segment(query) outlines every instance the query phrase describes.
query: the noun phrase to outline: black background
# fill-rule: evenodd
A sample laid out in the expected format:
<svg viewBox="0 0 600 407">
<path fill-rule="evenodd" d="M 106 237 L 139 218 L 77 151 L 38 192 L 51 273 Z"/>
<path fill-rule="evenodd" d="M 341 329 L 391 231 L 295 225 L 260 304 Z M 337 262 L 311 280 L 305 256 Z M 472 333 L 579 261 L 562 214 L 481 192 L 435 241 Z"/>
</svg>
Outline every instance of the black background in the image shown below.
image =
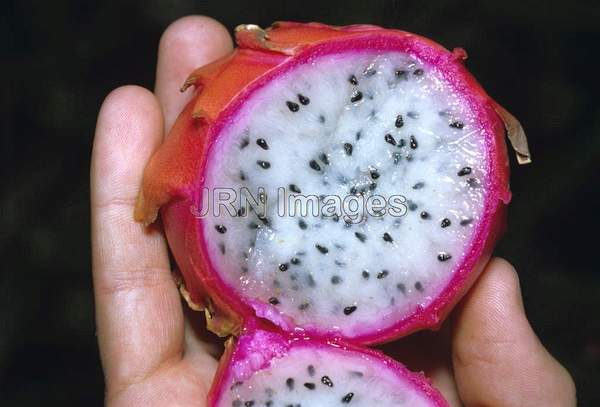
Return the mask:
<svg viewBox="0 0 600 407">
<path fill-rule="evenodd" d="M 255 23 L 265 26 L 276 20 L 320 21 L 332 24 L 369 23 L 409 30 L 431 38 L 447 47 L 463 46 L 470 53 L 467 65 L 488 92 L 520 119 L 527 131 L 534 161 L 531 166 L 517 167 L 513 161 L 512 189 L 514 194 L 509 216 L 509 230 L 496 251 L 511 261 L 519 271 L 528 314 L 534 328 L 551 352 L 568 368 L 577 382 L 580 405 L 600 405 L 600 277 L 598 264 L 600 129 L 599 80 L 600 8 L 595 1 L 424 1 L 275 1 L 253 2 L 161 0 L 100 2 L 58 0 L 41 2 L 22 1 L 3 5 L 0 23 L 2 115 L 0 213 L 0 248 L 4 265 L 0 278 L 0 398 L 2 405 L 102 405 L 103 382 L 96 344 L 90 271 L 89 224 L 89 161 L 96 115 L 102 100 L 112 88 L 125 84 L 138 84 L 152 89 L 158 40 L 165 27 L 176 18 L 189 14 L 206 14 L 221 20 L 230 30 L 240 23 Z"/>
</svg>

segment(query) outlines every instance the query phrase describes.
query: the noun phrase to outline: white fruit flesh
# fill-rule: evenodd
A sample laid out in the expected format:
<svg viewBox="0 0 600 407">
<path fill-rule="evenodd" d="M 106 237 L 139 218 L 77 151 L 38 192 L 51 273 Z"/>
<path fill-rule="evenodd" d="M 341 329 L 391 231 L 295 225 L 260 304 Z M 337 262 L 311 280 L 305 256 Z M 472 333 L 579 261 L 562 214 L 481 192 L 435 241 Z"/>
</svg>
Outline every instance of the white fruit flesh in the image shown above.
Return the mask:
<svg viewBox="0 0 600 407">
<path fill-rule="evenodd" d="M 272 360 L 267 368 L 258 371 L 247 378 L 234 378 L 224 384 L 225 388 L 218 407 L 271 406 L 311 406 L 316 407 L 341 406 L 345 405 L 371 407 L 403 406 L 418 407 L 431 405 L 424 394 L 391 367 L 377 359 L 363 354 L 347 352 L 330 347 L 326 348 L 292 348 L 285 357 Z"/>
<path fill-rule="evenodd" d="M 312 63 L 298 66 L 256 91 L 220 134 L 209 155 L 205 175 L 205 188 L 230 188 L 238 194 L 244 186 L 256 196 L 259 186 L 266 191 L 266 223 L 258 219 L 252 210 L 244 216 L 231 216 L 223 207 L 219 216 L 210 211 L 203 225 L 211 263 L 225 283 L 251 304 L 268 304 L 272 313 L 295 325 L 353 336 L 389 327 L 433 301 L 448 284 L 470 247 L 483 210 L 488 160 L 484 139 L 473 111 L 435 69 L 410 56 L 399 52 L 379 53 L 375 50 L 315 57 Z M 362 221 L 348 225 L 343 217 L 280 215 L 278 190 L 284 187 L 286 197 L 296 195 L 292 183 L 304 195 L 336 195 L 343 199 L 350 195 L 379 195 L 388 200 L 393 196 L 404 202 L 406 212 L 403 216 L 367 214 Z"/>
</svg>

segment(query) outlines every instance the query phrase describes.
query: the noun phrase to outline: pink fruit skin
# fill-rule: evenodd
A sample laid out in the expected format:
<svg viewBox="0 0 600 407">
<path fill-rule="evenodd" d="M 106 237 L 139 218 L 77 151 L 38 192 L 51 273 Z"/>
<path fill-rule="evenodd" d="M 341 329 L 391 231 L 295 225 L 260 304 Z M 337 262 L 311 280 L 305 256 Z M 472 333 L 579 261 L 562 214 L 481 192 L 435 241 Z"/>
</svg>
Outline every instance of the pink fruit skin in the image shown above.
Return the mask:
<svg viewBox="0 0 600 407">
<path fill-rule="evenodd" d="M 452 280 L 428 306 L 420 308 L 392 326 L 377 329 L 344 339 L 355 344 L 376 344 L 386 342 L 425 328 L 436 329 L 476 279 L 489 259 L 496 242 L 505 229 L 505 210 L 511 196 L 508 184 L 509 170 L 505 140 L 505 123 L 498 112 L 504 110 L 490 98 L 463 65 L 466 54 L 461 48 L 450 51 L 427 39 L 410 33 L 371 26 L 330 27 L 322 24 L 280 23 L 267 31 L 268 41 L 261 41 L 261 36 L 251 29 L 237 31 L 238 47 L 230 56 L 194 72 L 186 84 L 194 84 L 197 89 L 193 99 L 180 115 L 166 141 L 152 158 L 146 170 L 135 218 L 148 224 L 155 220 L 159 209 L 170 247 L 184 278 L 186 288 L 193 302 L 202 306 L 210 302 L 212 314 L 223 318 L 210 328 L 223 335 L 238 331 L 242 323 L 257 316 L 268 317 L 274 314 L 269 304 L 247 304 L 215 273 L 206 249 L 202 220 L 194 216 L 192 208 L 197 207 L 207 155 L 219 134 L 229 125 L 239 108 L 258 88 L 312 57 L 367 47 L 381 52 L 396 51 L 409 53 L 436 69 L 468 104 L 480 121 L 488 156 L 487 181 L 482 187 L 486 190 L 483 213 L 466 255 L 459 261 Z M 305 329 L 313 338 L 334 339 L 339 333 L 316 331 Z M 286 331 L 298 329 L 289 321 L 270 319 Z"/>
<path fill-rule="evenodd" d="M 221 360 L 208 397 L 208 407 L 218 407 L 221 399 L 232 381 L 233 376 L 237 379 L 246 378 L 257 371 L 268 367 L 270 361 L 274 358 L 285 356 L 292 347 L 297 348 L 304 347 L 313 349 L 317 348 L 337 350 L 347 350 L 379 361 L 386 366 L 399 378 L 406 382 L 417 392 L 426 396 L 434 407 L 448 407 L 448 404 L 439 391 L 432 387 L 428 379 L 422 374 L 412 372 L 396 361 L 375 350 L 360 347 L 337 340 L 332 340 L 324 342 L 314 340 L 297 333 L 287 334 L 277 333 L 271 330 L 265 325 L 251 323 L 245 327 L 235 346 L 231 342 L 227 345 L 225 353 Z"/>
</svg>

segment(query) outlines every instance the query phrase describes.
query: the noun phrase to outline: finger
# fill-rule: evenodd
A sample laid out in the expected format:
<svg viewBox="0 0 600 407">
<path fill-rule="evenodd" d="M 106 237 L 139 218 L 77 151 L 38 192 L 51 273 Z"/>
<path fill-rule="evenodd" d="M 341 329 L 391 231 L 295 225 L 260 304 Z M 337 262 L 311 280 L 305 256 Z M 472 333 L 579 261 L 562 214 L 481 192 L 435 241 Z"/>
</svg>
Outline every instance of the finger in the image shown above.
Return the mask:
<svg viewBox="0 0 600 407">
<path fill-rule="evenodd" d="M 213 61 L 229 53 L 232 48 L 232 40 L 225 27 L 218 22 L 208 17 L 202 16 L 189 16 L 180 19 L 170 25 L 162 35 L 159 46 L 155 93 L 163 110 L 165 121 L 165 130 L 169 130 L 179 113 L 192 96 L 191 90 L 182 94 L 179 90 L 187 77 L 194 69 Z"/>
<path fill-rule="evenodd" d="M 453 337 L 453 359 L 457 383 L 460 395 L 466 406 L 575 406 L 575 391 L 572 379 L 566 371 L 544 348 L 533 331 L 525 315 L 517 274 L 512 266 L 502 259 L 493 259 L 488 266 L 457 312 Z"/>
<path fill-rule="evenodd" d="M 150 155 L 162 140 L 163 122 L 159 105 L 152 93 L 142 88 L 127 86 L 114 91 L 105 99 L 99 114 L 93 148 L 91 171 L 92 242 L 93 271 L 98 337 L 108 392 L 117 392 L 149 375 L 168 362 L 181 358 L 183 338 L 183 318 L 178 291 L 171 275 L 164 238 L 157 232 L 149 232 L 133 220 L 133 208 L 145 165 Z"/>
</svg>

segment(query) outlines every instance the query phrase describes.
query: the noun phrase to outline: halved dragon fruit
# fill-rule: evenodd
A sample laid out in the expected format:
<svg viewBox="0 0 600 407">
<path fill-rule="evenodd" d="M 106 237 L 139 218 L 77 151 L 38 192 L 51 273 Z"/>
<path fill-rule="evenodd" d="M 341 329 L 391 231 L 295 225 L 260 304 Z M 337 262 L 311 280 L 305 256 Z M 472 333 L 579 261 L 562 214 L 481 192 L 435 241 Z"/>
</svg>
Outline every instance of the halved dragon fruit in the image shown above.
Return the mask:
<svg viewBox="0 0 600 407">
<path fill-rule="evenodd" d="M 439 392 L 432 387 L 423 375 L 412 373 L 397 362 L 376 351 L 337 342 L 321 342 L 298 336 L 281 334 L 265 329 L 252 327 L 246 329 L 237 341 L 237 347 L 229 342 L 208 399 L 208 407 L 309 406 L 382 406 L 439 407 L 448 405 Z"/>
<path fill-rule="evenodd" d="M 381 343 L 423 328 L 435 328 L 477 277 L 504 226 L 504 208 L 509 201 L 508 162 L 504 138 L 507 131 L 520 163 L 530 160 L 524 133 L 518 121 L 489 97 L 462 65 L 467 53 L 458 48 L 451 52 L 425 38 L 405 32 L 364 25 L 338 28 L 319 24 L 278 23 L 265 31 L 249 24 L 236 29 L 237 48 L 231 55 L 193 72 L 182 89 L 195 85 L 197 93 L 178 119 L 166 141 L 148 164 L 135 216 L 149 224 L 156 219 L 159 208 L 172 251 L 183 275 L 187 300 L 206 309 L 210 328 L 221 335 L 239 331 L 242 321 L 258 317 L 268 320 L 285 331 L 303 330 L 314 337 L 341 338 L 357 343 Z"/>
</svg>

